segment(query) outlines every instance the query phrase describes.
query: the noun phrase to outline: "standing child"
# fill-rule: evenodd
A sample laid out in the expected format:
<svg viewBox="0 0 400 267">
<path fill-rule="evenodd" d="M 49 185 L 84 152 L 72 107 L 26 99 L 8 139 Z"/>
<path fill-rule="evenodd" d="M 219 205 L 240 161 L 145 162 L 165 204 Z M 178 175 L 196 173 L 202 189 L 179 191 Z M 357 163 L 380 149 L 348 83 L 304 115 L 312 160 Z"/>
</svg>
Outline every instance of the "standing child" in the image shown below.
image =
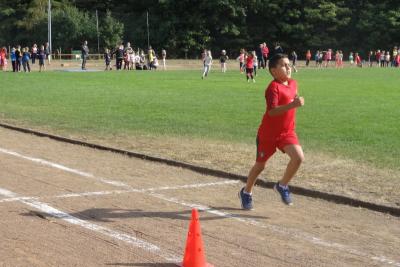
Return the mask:
<svg viewBox="0 0 400 267">
<path fill-rule="evenodd" d="M 12 47 L 10 54 L 11 61 L 12 65 L 13 72 L 16 72 L 17 70 L 16 55 L 16 51 L 15 47 Z"/>
<path fill-rule="evenodd" d="M 307 50 L 306 55 L 306 65 L 308 68 L 311 58 L 312 54 L 311 56 L 311 51 L 309 50 Z"/>
<path fill-rule="evenodd" d="M 51 62 L 51 52 L 50 47 L 48 42 L 46 42 L 45 45 L 45 58 L 47 59 L 48 63 L 49 66 Z"/>
<path fill-rule="evenodd" d="M 162 54 L 162 57 L 163 69 L 166 70 L 166 58 L 167 54 L 165 49 L 162 49 L 161 56 Z"/>
<path fill-rule="evenodd" d="M 33 44 L 32 49 L 32 56 L 31 54 L 32 65 L 36 63 L 35 62 L 37 57 L 38 47 L 37 49 L 37 44 L 35 44 L 37 43 Z"/>
<path fill-rule="evenodd" d="M 226 54 L 226 50 L 222 50 L 221 53 L 220 60 L 221 68 L 221 72 L 225 73 L 227 69 L 226 65 L 226 61 L 229 59 L 227 55 Z"/>
<path fill-rule="evenodd" d="M 267 45 L 265 41 L 263 44 L 262 50 L 262 54 L 264 65 L 265 67 L 268 61 L 269 51 L 269 49 Z"/>
<path fill-rule="evenodd" d="M 358 53 L 355 53 L 355 58 L 356 66 L 361 67 L 362 67 L 362 62 L 361 58 Z"/>
<path fill-rule="evenodd" d="M 354 61 L 353 52 L 350 52 L 349 56 L 349 60 L 351 67 L 354 63 Z"/>
<path fill-rule="evenodd" d="M 297 55 L 295 51 L 292 51 L 292 66 L 295 72 L 296 72 L 298 71 L 296 67 L 297 59 Z"/>
<path fill-rule="evenodd" d="M 343 51 L 341 50 L 339 50 L 339 67 L 342 68 L 343 68 Z"/>
<path fill-rule="evenodd" d="M 253 57 L 254 74 L 254 76 L 257 76 L 258 62 L 258 58 L 256 54 L 256 51 L 252 51 Z"/>
<path fill-rule="evenodd" d="M 39 72 L 44 71 L 45 69 L 45 67 L 44 62 L 46 58 L 46 53 L 45 49 L 43 45 L 40 46 L 42 47 L 40 47 L 38 56 L 39 62 Z"/>
<path fill-rule="evenodd" d="M 105 66 L 105 71 L 110 70 L 111 70 L 110 64 L 111 62 L 111 54 L 109 49 L 107 47 L 105 50 L 104 57 L 106 68 Z"/>
<path fill-rule="evenodd" d="M 315 61 L 316 65 L 317 68 L 319 65 L 319 56 L 320 52 L 321 51 L 317 50 L 314 56 Z"/>
<path fill-rule="evenodd" d="M 81 52 L 82 63 L 81 68 L 82 70 L 86 70 L 86 66 L 87 60 L 89 56 L 89 53 L 88 42 L 85 40 L 83 44 L 82 43 Z M 48 56 L 47 53 L 46 51 L 46 55 Z M 50 65 L 50 61 L 49 59 L 49 63 Z"/>
<path fill-rule="evenodd" d="M 288 184 L 294 176 L 304 159 L 303 151 L 299 143 L 295 130 L 295 119 L 296 109 L 304 105 L 304 99 L 298 95 L 297 82 L 291 79 L 291 69 L 288 57 L 282 54 L 275 54 L 269 61 L 268 67 L 271 74 L 274 79 L 267 88 L 265 94 L 267 108 L 258 131 L 256 142 L 257 144 L 257 154 L 256 161 L 248 175 L 246 186 L 241 189 L 238 194 L 241 201 L 242 208 L 249 210 L 253 208 L 252 199 L 252 190 L 259 174 L 264 170 L 267 161 L 278 149 L 287 154 L 291 158 L 281 180 L 275 184 L 274 189 L 280 196 L 283 203 L 291 206 L 292 202 Z"/>
<path fill-rule="evenodd" d="M 22 49 L 22 65 L 25 73 L 26 71 L 27 73 L 27 69 L 29 73 L 31 71 L 30 68 L 30 63 L 29 65 L 30 57 L 29 48 L 27 47 Z"/>
<path fill-rule="evenodd" d="M 21 71 L 22 61 L 22 54 L 21 47 L 22 46 L 18 45 L 15 51 L 16 61 L 16 72 L 20 72 Z"/>
<path fill-rule="evenodd" d="M 237 58 L 238 62 L 239 60 L 240 73 L 244 73 L 243 72 L 245 57 L 245 51 L 242 47 L 242 49 L 240 49 L 240 54 Z"/>
<path fill-rule="evenodd" d="M 337 50 L 335 56 L 335 68 L 339 68 L 340 66 L 340 57 L 339 50 Z"/>
<path fill-rule="evenodd" d="M 2 72 L 3 70 L 4 72 L 7 68 L 7 51 L 6 47 L 3 47 L 0 52 L 0 58 L 1 64 L 0 64 Z"/>
<path fill-rule="evenodd" d="M 208 76 L 208 74 L 211 68 L 211 64 L 212 66 L 213 61 L 212 57 L 211 52 L 210 50 L 207 50 L 206 55 L 204 59 L 204 66 L 203 70 L 202 79 L 203 79 Z"/>
<path fill-rule="evenodd" d="M 255 80 L 253 76 L 254 66 L 254 57 L 252 53 L 250 52 L 249 51 L 245 59 L 246 75 L 247 82 L 249 82 L 250 77 L 251 78 L 254 84 Z"/>
</svg>

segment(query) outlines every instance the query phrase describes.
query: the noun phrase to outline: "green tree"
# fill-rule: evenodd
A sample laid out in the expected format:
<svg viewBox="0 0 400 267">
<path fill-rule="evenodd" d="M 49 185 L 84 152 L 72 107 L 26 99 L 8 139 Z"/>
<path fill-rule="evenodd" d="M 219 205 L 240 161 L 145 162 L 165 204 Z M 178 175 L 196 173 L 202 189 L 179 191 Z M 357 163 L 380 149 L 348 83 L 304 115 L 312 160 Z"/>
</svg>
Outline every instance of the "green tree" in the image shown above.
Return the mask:
<svg viewBox="0 0 400 267">
<path fill-rule="evenodd" d="M 105 18 L 101 20 L 100 29 L 99 29 L 102 42 L 104 46 L 109 48 L 113 48 L 118 44 L 122 42 L 122 40 L 124 29 L 124 25 L 112 17 L 111 11 L 107 11 L 106 14 Z"/>
</svg>

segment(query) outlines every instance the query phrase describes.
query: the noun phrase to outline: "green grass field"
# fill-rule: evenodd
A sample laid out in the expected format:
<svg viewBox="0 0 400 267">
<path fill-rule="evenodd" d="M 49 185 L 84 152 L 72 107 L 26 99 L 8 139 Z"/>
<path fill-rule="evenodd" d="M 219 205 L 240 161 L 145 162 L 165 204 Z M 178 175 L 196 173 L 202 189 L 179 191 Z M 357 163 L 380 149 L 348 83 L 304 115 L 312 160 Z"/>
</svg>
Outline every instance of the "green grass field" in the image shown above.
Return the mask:
<svg viewBox="0 0 400 267">
<path fill-rule="evenodd" d="M 255 84 L 245 82 L 245 77 L 234 71 L 223 74 L 214 70 L 206 80 L 200 80 L 201 75 L 200 71 L 110 72 L 84 73 L 50 72 L 40 73 L 0 73 L 1 84 L 0 95 L 0 113 L 3 118 L 21 121 L 24 125 L 51 128 L 59 132 L 65 132 L 107 136 L 115 134 L 141 134 L 191 137 L 253 144 L 258 126 L 265 109 L 264 91 L 271 78 L 265 71 L 260 71 Z M 370 163 L 376 166 L 400 170 L 400 110 L 398 106 L 400 102 L 400 69 L 368 69 L 348 68 L 342 70 L 328 69 L 318 70 L 312 69 L 302 70 L 292 76 L 299 81 L 299 93 L 305 97 L 305 106 L 297 111 L 297 131 L 306 152 L 316 150 Z"/>
</svg>

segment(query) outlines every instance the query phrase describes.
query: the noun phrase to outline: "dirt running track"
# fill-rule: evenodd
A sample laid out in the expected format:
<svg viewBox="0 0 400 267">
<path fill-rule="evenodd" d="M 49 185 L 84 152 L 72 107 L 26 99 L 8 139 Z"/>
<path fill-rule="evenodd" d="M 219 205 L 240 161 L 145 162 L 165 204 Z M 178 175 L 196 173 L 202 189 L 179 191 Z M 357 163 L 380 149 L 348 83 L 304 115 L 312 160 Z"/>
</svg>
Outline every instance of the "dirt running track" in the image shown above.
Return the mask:
<svg viewBox="0 0 400 267">
<path fill-rule="evenodd" d="M 400 221 L 397 217 L 294 195 L 295 206 L 285 207 L 271 189 L 255 188 L 255 210 L 246 212 L 240 209 L 236 193 L 243 184 L 235 181 L 201 175 L 187 170 L 149 162 L 29 135 L 0 129 L 0 266 L 173 266 L 182 259 L 192 207 L 199 208 L 207 261 L 218 267 L 230 266 L 400 266 Z"/>
</svg>

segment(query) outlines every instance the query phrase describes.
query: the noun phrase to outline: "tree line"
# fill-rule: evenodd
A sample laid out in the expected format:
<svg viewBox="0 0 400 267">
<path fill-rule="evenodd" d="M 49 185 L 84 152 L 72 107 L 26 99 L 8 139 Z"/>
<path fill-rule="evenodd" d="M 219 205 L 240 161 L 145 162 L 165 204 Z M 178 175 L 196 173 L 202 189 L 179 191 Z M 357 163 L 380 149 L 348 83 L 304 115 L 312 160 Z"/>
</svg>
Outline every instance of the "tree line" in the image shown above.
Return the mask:
<svg viewBox="0 0 400 267">
<path fill-rule="evenodd" d="M 97 52 L 98 32 L 101 51 L 106 47 L 113 48 L 117 43 L 129 41 L 136 47 L 147 48 L 147 13 L 148 15 L 150 45 L 158 50 L 166 49 L 171 57 L 197 57 L 204 47 L 214 51 L 227 50 L 230 55 L 237 55 L 240 48 L 253 49 L 265 41 L 269 46 L 278 41 L 287 52 L 295 49 L 300 56 L 308 49 L 314 50 L 331 48 L 347 51 L 358 51 L 365 54 L 368 50 L 383 49 L 387 50 L 400 43 L 400 6 L 397 0 L 350 0 L 346 1 L 324 0 L 130 0 L 126 1 L 114 0 L 52 0 L 52 38 L 53 50 L 60 48 L 64 51 L 79 48 L 84 40 L 88 40 L 92 52 Z M 47 41 L 47 8 L 48 0 L 0 0 L 0 46 L 23 44 L 43 43 Z M 96 9 L 98 14 L 99 28 L 97 33 Z"/>
</svg>

